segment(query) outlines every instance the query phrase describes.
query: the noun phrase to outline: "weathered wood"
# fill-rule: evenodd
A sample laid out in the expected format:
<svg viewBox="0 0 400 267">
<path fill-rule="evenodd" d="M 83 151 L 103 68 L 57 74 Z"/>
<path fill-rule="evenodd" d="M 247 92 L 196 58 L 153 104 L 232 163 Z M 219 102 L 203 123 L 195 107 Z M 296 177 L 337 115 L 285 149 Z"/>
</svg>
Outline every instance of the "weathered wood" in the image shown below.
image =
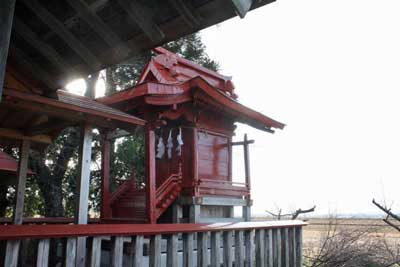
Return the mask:
<svg viewBox="0 0 400 267">
<path fill-rule="evenodd" d="M 178 204 L 175 202 L 172 207 L 172 222 L 175 223 L 180 223 L 182 218 L 183 218 L 183 214 L 182 205 Z"/>
<path fill-rule="evenodd" d="M 18 166 L 18 172 L 16 194 L 16 202 L 14 211 L 13 216 L 13 224 L 22 224 L 24 204 L 26 181 L 28 166 L 29 155 L 30 145 L 30 141 L 26 140 L 22 140 L 20 148 Z"/>
<path fill-rule="evenodd" d="M 282 229 L 283 253 L 283 266 L 286 267 L 290 267 L 289 260 L 289 237 L 288 228 L 283 228 L 285 229 Z"/>
<path fill-rule="evenodd" d="M 274 230 L 276 237 L 275 242 L 274 246 L 275 245 L 274 249 L 276 250 L 276 266 L 281 267 L 282 267 L 282 244 L 281 229 L 277 228 L 279 229 L 275 229 L 275 232 Z"/>
<path fill-rule="evenodd" d="M 89 194 L 90 172 L 91 157 L 92 143 L 92 127 L 88 124 L 83 124 L 81 130 L 81 137 L 79 155 L 79 176 L 77 192 L 78 192 L 78 199 L 75 218 L 74 219 L 76 224 L 87 224 L 88 216 L 88 200 Z M 86 252 L 86 237 L 78 237 L 77 240 L 76 263 L 77 266 L 85 266 Z"/>
<path fill-rule="evenodd" d="M 73 7 L 83 20 L 85 20 L 90 26 L 109 46 L 109 47 L 114 48 L 119 47 L 115 51 L 121 54 L 119 57 L 120 58 L 126 57 L 129 53 L 129 49 L 123 44 L 121 39 L 119 38 L 117 34 L 112 31 L 108 26 L 90 7 L 85 1 L 81 0 L 67 0 L 70 6 Z"/>
<path fill-rule="evenodd" d="M 16 0 L 3 0 L 0 7 L 0 102 L 1 100 L 3 87 L 6 67 L 7 62 L 8 52 L 13 21 L 15 5 Z"/>
<path fill-rule="evenodd" d="M 73 51 L 78 55 L 95 71 L 101 66 L 101 63 L 94 54 L 69 31 L 64 25 L 64 24 L 55 17 L 45 8 L 36 0 L 31 0 L 27 1 L 24 1 L 24 4 L 36 14 L 38 18 L 57 34 Z"/>
<path fill-rule="evenodd" d="M 245 176 L 245 181 L 249 190 L 251 190 L 251 186 L 250 169 L 250 163 L 249 142 L 247 136 L 247 134 L 245 134 L 244 137 L 244 146 L 243 144 L 244 152 L 244 158 Z"/>
<path fill-rule="evenodd" d="M 194 183 L 198 183 L 199 178 L 198 161 L 198 131 L 196 127 L 193 127 L 192 130 L 192 148 L 193 146 L 192 153 L 192 171 L 193 181 Z M 196 197 L 199 196 L 198 188 L 196 185 L 194 194 Z"/>
<path fill-rule="evenodd" d="M 149 267 L 161 267 L 161 235 L 152 235 L 150 239 L 150 248 L 149 263 Z"/>
<path fill-rule="evenodd" d="M 195 12 L 189 8 L 186 2 L 182 0 L 171 0 L 169 1 L 180 14 L 188 25 L 192 28 L 198 27 L 200 23 L 200 19 L 196 13 L 195 15 Z"/>
<path fill-rule="evenodd" d="M 247 221 L 251 221 L 251 207 L 249 206 L 243 206 L 242 209 L 242 216 L 243 220 L 249 222 Z"/>
<path fill-rule="evenodd" d="M 63 72 L 71 67 L 54 48 L 50 46 L 39 38 L 36 33 L 35 33 L 25 24 L 18 18 L 14 18 L 14 27 L 17 33 L 23 37 L 26 41 L 34 47 L 55 66 L 61 71 Z"/>
<path fill-rule="evenodd" d="M 244 261 L 245 257 L 244 252 L 244 232 L 242 231 L 235 231 L 235 267 L 243 267 L 244 265 Z"/>
<path fill-rule="evenodd" d="M 220 252 L 221 244 L 221 233 L 219 232 L 211 232 L 211 239 L 210 241 L 211 245 L 210 262 L 211 267 L 220 267 L 221 263 L 221 256 Z"/>
<path fill-rule="evenodd" d="M 255 265 L 255 251 L 254 240 L 255 230 L 247 230 L 249 231 L 245 231 L 244 237 L 245 241 L 245 266 L 247 267 L 251 267 Z"/>
<path fill-rule="evenodd" d="M 263 229 L 259 229 L 261 230 L 256 230 L 255 236 L 255 240 L 256 244 L 255 243 L 256 249 L 256 267 L 264 267 L 265 265 L 265 251 L 266 253 L 265 246 L 265 230 Z"/>
<path fill-rule="evenodd" d="M 143 265 L 143 236 L 138 235 L 132 237 L 132 244 L 130 253 L 129 258 L 129 264 L 126 266 L 133 267 L 142 267 Z"/>
<path fill-rule="evenodd" d="M 178 266 L 178 235 L 176 234 L 172 234 L 174 235 L 169 235 L 167 238 L 167 266 L 169 267 L 173 267 Z"/>
<path fill-rule="evenodd" d="M 186 233 L 184 234 L 183 235 L 183 266 L 188 267 L 193 267 L 194 265 L 193 260 L 194 262 L 194 252 L 193 254 L 194 246 L 193 244 L 194 240 L 194 234 L 192 233 Z"/>
<path fill-rule="evenodd" d="M 151 125 L 146 125 L 145 130 L 145 134 L 146 164 L 145 168 L 146 174 L 146 201 L 147 219 L 148 223 L 152 224 L 156 223 L 156 216 L 155 212 L 156 202 L 156 169 L 155 146 L 155 135 L 154 130 Z"/>
<path fill-rule="evenodd" d="M 296 241 L 295 232 L 295 228 L 291 227 L 290 229 L 289 227 L 289 236 L 290 260 L 290 266 L 292 266 L 296 267 L 297 265 L 296 248 Z"/>
<path fill-rule="evenodd" d="M 136 0 L 132 1 L 128 0 L 118 0 L 118 3 L 125 9 L 128 14 L 130 19 L 136 23 L 151 40 L 155 43 L 160 43 L 165 37 L 164 33 L 153 21 L 153 13 L 151 9 L 147 9 L 140 3 Z"/>
<path fill-rule="evenodd" d="M 122 267 L 123 261 L 123 250 L 124 242 L 124 238 L 125 237 L 119 236 L 112 238 L 111 262 L 111 266 L 116 267 Z"/>
<path fill-rule="evenodd" d="M 5 138 L 19 140 L 24 140 L 41 143 L 50 144 L 52 143 L 52 139 L 50 136 L 46 135 L 42 135 L 30 136 L 26 135 L 20 131 L 14 130 L 15 129 L 0 128 L 0 137 Z"/>
<path fill-rule="evenodd" d="M 269 229 L 265 230 L 265 237 L 266 255 L 265 262 L 267 267 L 273 267 L 273 257 L 274 253 L 273 248 L 273 231 L 272 229 Z"/>
<path fill-rule="evenodd" d="M 102 239 L 103 237 L 99 236 L 101 237 L 93 237 L 92 244 L 91 260 L 90 265 L 92 267 L 100 267 L 101 261 L 101 249 Z"/>
<path fill-rule="evenodd" d="M 18 240 L 10 240 L 8 241 L 7 241 L 5 258 L 4 265 L 4 266 L 17 267 L 18 263 L 19 249 L 20 245 L 20 241 Z"/>
<path fill-rule="evenodd" d="M 106 134 L 102 135 L 101 152 L 101 219 L 107 219 L 112 217 L 112 213 L 110 203 L 110 189 L 109 185 L 110 175 L 110 140 L 106 139 Z"/>
<path fill-rule="evenodd" d="M 75 267 L 76 259 L 76 247 L 77 239 L 74 237 L 72 237 L 67 239 L 66 249 L 65 266 L 68 267 Z"/>
<path fill-rule="evenodd" d="M 37 258 L 37 262 L 36 266 L 39 267 L 48 267 L 49 255 L 50 239 L 43 239 L 39 241 L 38 247 Z"/>
<path fill-rule="evenodd" d="M 199 223 L 200 219 L 200 205 L 197 205 L 193 204 L 195 205 L 190 205 L 189 210 L 189 222 L 192 223 Z"/>
<path fill-rule="evenodd" d="M 197 267 L 207 267 L 208 265 L 208 254 L 207 237 L 208 233 L 206 232 L 201 232 L 197 234 Z"/>
<path fill-rule="evenodd" d="M 223 234 L 223 263 L 224 267 L 232 267 L 233 265 L 232 245 L 232 239 L 233 231 L 224 231 Z"/>
<path fill-rule="evenodd" d="M 302 228 L 300 227 L 295 227 L 296 235 L 296 247 L 297 263 L 296 267 L 300 267 L 303 265 L 302 254 Z"/>
</svg>

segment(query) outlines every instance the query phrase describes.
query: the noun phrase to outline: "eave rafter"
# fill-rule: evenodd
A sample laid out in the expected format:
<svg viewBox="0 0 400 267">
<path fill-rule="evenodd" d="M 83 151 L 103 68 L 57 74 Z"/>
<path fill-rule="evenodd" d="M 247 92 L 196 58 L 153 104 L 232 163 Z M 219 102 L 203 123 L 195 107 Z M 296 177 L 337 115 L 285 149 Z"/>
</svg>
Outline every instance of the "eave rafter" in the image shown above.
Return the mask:
<svg viewBox="0 0 400 267">
<path fill-rule="evenodd" d="M 141 4 L 136 0 L 117 0 L 119 4 L 125 9 L 128 14 L 129 18 L 135 22 L 152 41 L 156 44 L 160 43 L 165 37 L 164 33 L 153 21 L 153 12 Z"/>
<path fill-rule="evenodd" d="M 76 54 L 80 56 L 93 70 L 99 69 L 102 64 L 92 52 L 83 44 L 65 27 L 63 23 L 56 18 L 45 8 L 36 0 L 25 0 L 24 4 L 41 19 L 43 23 L 44 23 L 62 39 L 70 48 L 74 50 Z"/>
</svg>

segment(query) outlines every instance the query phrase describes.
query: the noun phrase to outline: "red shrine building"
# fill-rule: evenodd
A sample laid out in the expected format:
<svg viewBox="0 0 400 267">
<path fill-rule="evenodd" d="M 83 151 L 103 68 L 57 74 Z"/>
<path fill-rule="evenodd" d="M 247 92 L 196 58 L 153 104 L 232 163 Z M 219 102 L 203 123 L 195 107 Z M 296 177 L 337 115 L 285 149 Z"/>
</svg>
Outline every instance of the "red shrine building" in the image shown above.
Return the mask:
<svg viewBox="0 0 400 267">
<path fill-rule="evenodd" d="M 183 58 L 163 48 L 157 48 L 153 50 L 156 55 L 146 64 L 136 86 L 97 100 L 102 103 L 147 121 L 146 130 L 146 149 L 149 153 L 146 158 L 147 179 L 145 185 L 138 186 L 133 179 L 124 183 L 110 196 L 104 196 L 102 218 L 106 220 L 144 223 L 167 222 L 171 223 L 186 222 L 198 223 L 243 220 L 250 221 L 250 208 L 252 204 L 249 159 L 249 145 L 255 141 L 245 139 L 240 142 L 233 142 L 231 138 L 235 135 L 236 121 L 273 134 L 275 129 L 284 129 L 283 124 L 245 106 L 238 101 L 231 78 L 205 68 Z M 232 146 L 244 146 L 245 183 L 234 182 L 232 175 Z M 239 219 L 233 218 L 233 206 L 243 206 L 243 216 Z"/>
</svg>

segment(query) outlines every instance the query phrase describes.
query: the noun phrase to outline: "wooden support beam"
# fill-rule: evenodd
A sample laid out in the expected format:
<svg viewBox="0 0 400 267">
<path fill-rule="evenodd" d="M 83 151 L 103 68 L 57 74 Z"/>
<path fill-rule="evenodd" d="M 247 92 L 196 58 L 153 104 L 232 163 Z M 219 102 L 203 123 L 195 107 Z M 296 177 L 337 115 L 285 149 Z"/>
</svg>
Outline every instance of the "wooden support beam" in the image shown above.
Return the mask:
<svg viewBox="0 0 400 267">
<path fill-rule="evenodd" d="M 23 140 L 41 143 L 50 144 L 52 143 L 52 139 L 50 136 L 46 135 L 34 135 L 32 136 L 26 135 L 22 132 L 12 129 L 4 128 L 0 128 L 0 137 L 5 138 L 17 140 Z"/>
<path fill-rule="evenodd" d="M 88 124 L 83 124 L 81 131 L 81 140 L 79 154 L 79 167 L 78 186 L 77 190 L 78 194 L 77 205 L 74 219 L 76 224 L 87 224 L 88 218 L 88 201 L 89 195 L 90 173 L 91 158 L 92 144 L 92 126 Z M 76 254 L 76 266 L 85 266 L 86 252 L 86 237 L 77 237 Z"/>
<path fill-rule="evenodd" d="M 192 28 L 197 28 L 200 24 L 200 18 L 190 9 L 185 1 L 181 0 L 170 0 L 170 2 L 174 7 L 180 14 L 183 18 L 186 23 Z"/>
<path fill-rule="evenodd" d="M 109 186 L 110 174 L 110 141 L 106 138 L 106 134 L 102 134 L 101 153 L 101 218 L 103 219 L 107 219 L 112 217 L 112 214 L 110 204 L 110 190 Z"/>
<path fill-rule="evenodd" d="M 232 2 L 238 15 L 241 17 L 239 18 L 244 18 L 246 14 L 250 9 L 254 1 L 255 0 L 232 0 Z"/>
<path fill-rule="evenodd" d="M 147 218 L 147 222 L 152 224 L 156 223 L 156 216 L 155 212 L 156 204 L 156 175 L 155 142 L 155 135 L 154 130 L 151 125 L 145 125 L 145 138 L 146 160 L 146 195 L 147 193 L 146 200 Z"/>
<path fill-rule="evenodd" d="M 43 123 L 31 127 L 27 127 L 24 131 L 24 133 L 28 136 L 34 136 L 46 134 L 59 129 L 63 129 L 74 124 L 73 122 L 63 121 L 51 121 Z"/>
<path fill-rule="evenodd" d="M 36 0 L 25 0 L 24 4 L 41 19 L 43 23 L 44 23 L 51 29 L 78 55 L 91 67 L 94 71 L 99 69 L 102 64 L 92 52 L 77 38 L 67 29 L 61 21 L 60 21 Z"/>
<path fill-rule="evenodd" d="M 153 17 L 153 13 L 151 9 L 147 8 L 140 3 L 136 0 L 118 0 L 118 3 L 125 9 L 129 16 L 131 20 L 132 20 L 142 29 L 146 36 L 147 36 L 156 44 L 160 43 L 165 37 L 164 33 L 154 22 L 152 18 Z"/>
<path fill-rule="evenodd" d="M 24 139 L 21 144 L 19 153 L 17 185 L 16 190 L 16 201 L 13 214 L 13 224 L 20 225 L 22 224 L 24 204 L 24 202 L 28 164 L 30 145 L 30 141 Z M 5 260 L 5 266 L 17 266 L 18 262 L 19 249 L 20 245 L 20 241 L 18 240 L 7 241 Z"/>
<path fill-rule="evenodd" d="M 38 50 L 42 55 L 61 71 L 63 72 L 67 69 L 70 69 L 71 67 L 59 54 L 53 47 L 49 46 L 46 42 L 42 41 L 36 33 L 35 33 L 26 25 L 18 18 L 14 18 L 14 28 L 19 35 L 28 43 Z"/>
<path fill-rule="evenodd" d="M 83 20 L 85 20 L 96 33 L 108 44 L 110 48 L 118 48 L 114 50 L 121 54 L 118 57 L 122 58 L 127 56 L 130 51 L 127 46 L 124 45 L 122 41 L 108 26 L 96 13 L 85 1 L 81 0 L 66 0 L 72 8 L 73 7 Z"/>
<path fill-rule="evenodd" d="M 245 181 L 249 190 L 251 190 L 251 186 L 250 171 L 250 166 L 249 149 L 249 142 L 247 136 L 247 134 L 245 134 L 244 137 L 244 156 L 245 174 Z"/>
<path fill-rule="evenodd" d="M 231 142 L 232 147 L 233 146 L 244 145 L 252 144 L 256 141 L 252 140 L 248 140 L 245 142 L 246 141 Z"/>
<path fill-rule="evenodd" d="M 15 4 L 16 0 L 3 0 L 0 6 L 0 101 L 1 101 L 3 86 L 7 61 L 10 39 L 14 14 Z"/>
</svg>

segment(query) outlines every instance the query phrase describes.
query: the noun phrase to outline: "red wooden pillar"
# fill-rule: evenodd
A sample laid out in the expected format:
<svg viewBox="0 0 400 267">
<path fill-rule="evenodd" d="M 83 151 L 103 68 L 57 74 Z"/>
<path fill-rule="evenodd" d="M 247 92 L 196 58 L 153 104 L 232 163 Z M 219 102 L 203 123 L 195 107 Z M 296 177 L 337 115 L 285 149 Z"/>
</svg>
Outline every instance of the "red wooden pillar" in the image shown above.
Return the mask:
<svg viewBox="0 0 400 267">
<path fill-rule="evenodd" d="M 195 125 L 193 128 L 192 134 L 193 134 L 192 144 L 193 148 L 192 153 L 192 169 L 193 179 L 195 186 L 194 194 L 195 196 L 199 196 L 199 188 L 198 165 L 198 131 Z"/>
<path fill-rule="evenodd" d="M 112 214 L 110 204 L 110 193 L 109 188 L 110 172 L 110 140 L 107 139 L 107 133 L 102 135 L 101 154 L 101 219 L 108 219 L 112 217 Z"/>
<path fill-rule="evenodd" d="M 156 221 L 155 211 L 156 205 L 156 169 L 155 146 L 155 133 L 152 125 L 147 124 L 145 128 L 145 138 L 146 160 L 146 164 L 145 168 L 146 174 L 146 192 L 147 194 L 146 199 L 147 219 L 148 223 L 154 224 Z"/>
</svg>

